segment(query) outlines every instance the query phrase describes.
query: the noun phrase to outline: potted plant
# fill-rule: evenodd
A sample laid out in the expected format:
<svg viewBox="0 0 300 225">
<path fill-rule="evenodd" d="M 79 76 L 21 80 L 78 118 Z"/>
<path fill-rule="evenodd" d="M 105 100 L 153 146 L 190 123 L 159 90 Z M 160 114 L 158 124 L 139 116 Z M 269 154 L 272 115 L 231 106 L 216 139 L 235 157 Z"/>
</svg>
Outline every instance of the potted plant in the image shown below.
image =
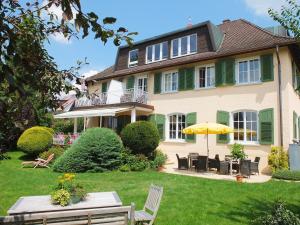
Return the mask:
<svg viewBox="0 0 300 225">
<path fill-rule="evenodd" d="M 87 195 L 87 193 L 83 186 L 75 181 L 75 174 L 69 173 L 67 173 L 62 176 L 59 176 L 58 183 L 54 188 L 54 190 L 51 194 L 51 200 L 53 204 L 58 204 L 62 206 L 65 206 L 71 203 L 75 204 L 85 199 Z"/>
<path fill-rule="evenodd" d="M 244 160 L 247 156 L 244 151 L 244 146 L 240 144 L 236 143 L 232 146 L 231 152 L 232 158 L 235 160 Z M 243 181 L 243 176 L 240 174 L 239 173 L 236 177 L 237 182 L 242 183 Z"/>
</svg>

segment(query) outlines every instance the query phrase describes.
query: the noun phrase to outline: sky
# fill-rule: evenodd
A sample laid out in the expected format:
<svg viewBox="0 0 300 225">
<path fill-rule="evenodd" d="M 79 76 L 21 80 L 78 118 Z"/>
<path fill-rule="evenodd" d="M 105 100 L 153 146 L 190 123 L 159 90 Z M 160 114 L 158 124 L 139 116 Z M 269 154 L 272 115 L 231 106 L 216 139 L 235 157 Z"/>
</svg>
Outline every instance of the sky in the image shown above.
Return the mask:
<svg viewBox="0 0 300 225">
<path fill-rule="evenodd" d="M 269 7 L 278 10 L 286 2 L 282 0 L 186 0 L 115 0 L 85 0 L 80 2 L 85 12 L 93 11 L 101 18 L 109 16 L 116 17 L 117 21 L 116 25 L 125 27 L 130 31 L 140 33 L 133 39 L 137 41 L 167 32 L 186 27 L 190 17 L 192 24 L 194 24 L 209 20 L 216 25 L 220 24 L 225 19 L 235 20 L 241 18 L 245 19 L 262 27 L 277 25 L 267 13 Z M 60 69 L 66 69 L 76 64 L 77 60 L 83 60 L 86 56 L 89 65 L 83 67 L 81 73 L 85 76 L 90 76 L 114 64 L 117 48 L 110 40 L 105 46 L 100 40 L 94 40 L 92 33 L 88 38 L 76 40 L 76 39 L 67 40 L 60 35 L 50 37 L 50 42 L 47 46 L 48 51 L 54 58 Z M 59 14 L 59 10 L 53 9 L 54 12 Z"/>
</svg>

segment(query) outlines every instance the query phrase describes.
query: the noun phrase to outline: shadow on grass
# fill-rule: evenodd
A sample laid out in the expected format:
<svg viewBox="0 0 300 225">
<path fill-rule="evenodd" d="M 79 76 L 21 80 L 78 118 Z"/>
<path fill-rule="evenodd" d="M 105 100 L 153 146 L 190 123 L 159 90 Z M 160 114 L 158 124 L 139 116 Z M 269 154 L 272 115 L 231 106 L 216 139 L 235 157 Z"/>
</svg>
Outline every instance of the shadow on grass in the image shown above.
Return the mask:
<svg viewBox="0 0 300 225">
<path fill-rule="evenodd" d="M 17 158 L 20 160 L 23 161 L 33 161 L 38 157 L 35 157 L 31 155 L 23 154 L 25 155 L 23 155 Z"/>
<path fill-rule="evenodd" d="M 253 198 L 249 197 L 246 202 L 245 200 L 237 202 L 235 206 L 230 209 L 226 211 L 216 213 L 216 216 L 225 218 L 231 221 L 235 221 L 236 222 L 241 223 L 245 222 L 245 218 L 248 222 L 248 224 L 251 224 L 251 221 L 270 212 L 275 204 L 275 200 L 265 200 Z M 300 209 L 299 205 L 297 205 L 285 202 L 286 207 L 294 213 L 300 215 Z"/>
</svg>

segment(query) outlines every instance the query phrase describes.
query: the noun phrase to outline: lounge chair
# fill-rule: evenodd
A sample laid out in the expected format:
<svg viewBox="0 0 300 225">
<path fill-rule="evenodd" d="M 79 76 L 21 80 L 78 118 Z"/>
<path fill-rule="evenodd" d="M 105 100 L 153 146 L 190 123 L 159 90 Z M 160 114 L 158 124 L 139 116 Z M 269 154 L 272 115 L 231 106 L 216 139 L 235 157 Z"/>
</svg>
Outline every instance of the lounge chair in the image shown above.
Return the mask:
<svg viewBox="0 0 300 225">
<path fill-rule="evenodd" d="M 157 214 L 160 204 L 163 193 L 163 187 L 156 186 L 152 184 L 150 187 L 147 199 L 145 204 L 143 210 L 134 212 L 134 221 L 137 223 L 135 224 L 151 225 L 153 224 Z M 130 215 L 129 218 L 130 220 Z"/>
<path fill-rule="evenodd" d="M 207 171 L 207 167 L 208 163 L 207 164 L 208 157 L 206 156 L 198 156 L 198 159 L 196 163 L 195 168 L 197 172 L 202 171 Z"/>
<path fill-rule="evenodd" d="M 188 168 L 188 159 L 185 157 L 180 158 L 178 154 L 176 154 L 176 155 L 178 162 L 178 169 L 181 170 L 187 170 Z"/>
<path fill-rule="evenodd" d="M 255 157 L 255 158 L 254 162 L 251 162 L 251 173 L 255 173 L 259 174 L 259 165 L 260 157 Z"/>
<path fill-rule="evenodd" d="M 240 165 L 240 174 L 243 176 L 245 176 L 249 178 L 251 174 L 251 160 L 241 160 Z"/>
<path fill-rule="evenodd" d="M 45 160 L 40 158 L 38 158 L 34 161 L 28 161 L 22 162 L 22 166 L 24 167 L 26 165 L 32 165 L 35 167 L 33 168 L 40 167 L 45 167 L 49 168 L 48 164 L 49 164 L 54 157 L 54 154 L 52 154 L 47 158 L 49 159 Z"/>
</svg>

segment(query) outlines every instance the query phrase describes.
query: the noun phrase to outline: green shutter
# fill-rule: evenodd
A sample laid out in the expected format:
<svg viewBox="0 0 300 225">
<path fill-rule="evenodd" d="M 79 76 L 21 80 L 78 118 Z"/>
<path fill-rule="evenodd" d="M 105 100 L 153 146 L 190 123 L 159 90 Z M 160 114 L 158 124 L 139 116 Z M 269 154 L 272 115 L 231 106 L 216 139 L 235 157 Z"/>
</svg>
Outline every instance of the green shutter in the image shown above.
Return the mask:
<svg viewBox="0 0 300 225">
<path fill-rule="evenodd" d="M 162 73 L 160 72 L 156 73 L 154 75 L 154 94 L 158 94 L 161 93 L 161 83 Z"/>
<path fill-rule="evenodd" d="M 185 84 L 186 86 L 185 85 L 185 90 L 190 90 L 194 89 L 195 79 L 194 75 L 195 71 L 195 68 L 193 67 L 189 68 L 187 68 L 186 71 L 185 79 L 186 79 Z"/>
<path fill-rule="evenodd" d="M 185 85 L 186 80 L 185 75 L 186 77 L 186 70 L 184 68 L 180 68 L 182 69 L 179 69 L 178 74 L 178 82 L 179 82 L 178 86 L 178 90 L 181 91 L 185 90 L 186 83 Z"/>
<path fill-rule="evenodd" d="M 267 55 L 262 55 L 260 56 L 261 68 L 261 80 L 264 82 L 269 81 L 273 81 L 274 79 L 274 73 L 273 58 L 273 54 L 265 54 Z"/>
<path fill-rule="evenodd" d="M 126 90 L 127 89 L 133 89 L 134 87 L 134 83 L 135 79 L 134 76 L 131 76 L 127 78 Z"/>
<path fill-rule="evenodd" d="M 102 85 L 102 90 L 101 88 L 102 93 L 106 93 L 107 91 L 107 82 L 103 82 Z"/>
<path fill-rule="evenodd" d="M 225 60 L 225 84 L 227 85 L 231 85 L 235 84 L 235 60 L 231 58 L 229 58 Z"/>
<path fill-rule="evenodd" d="M 188 113 L 186 116 L 186 122 L 187 126 L 189 126 L 193 125 L 197 123 L 197 113 L 195 112 L 191 112 L 193 113 Z M 188 142 L 190 142 L 195 143 L 196 141 L 196 136 L 194 135 L 186 135 L 185 141 L 186 140 Z"/>
<path fill-rule="evenodd" d="M 224 124 L 222 125 L 227 125 L 228 127 L 229 123 L 229 112 L 223 111 L 217 111 L 217 123 Z M 221 135 L 217 135 L 217 143 L 228 143 L 229 141 L 229 135 L 227 134 L 223 134 Z"/>
<path fill-rule="evenodd" d="M 149 121 L 154 123 L 156 126 L 158 130 L 160 137 L 161 140 L 164 140 L 165 138 L 165 115 L 159 114 L 153 114 L 151 115 L 150 115 L 148 119 Z"/>
<path fill-rule="evenodd" d="M 293 115 L 293 139 L 295 139 L 296 141 L 297 137 L 297 125 L 298 121 L 297 120 L 298 116 L 296 112 L 294 110 Z"/>
<path fill-rule="evenodd" d="M 260 144 L 263 144 L 270 145 L 274 144 L 274 116 L 273 109 L 266 109 L 259 112 L 259 132 Z"/>
<path fill-rule="evenodd" d="M 223 59 L 216 62 L 215 67 L 216 68 L 215 73 L 215 78 L 216 86 L 218 86 L 233 85 L 235 82 L 235 60 L 231 58 L 225 58 L 227 59 Z"/>
</svg>

